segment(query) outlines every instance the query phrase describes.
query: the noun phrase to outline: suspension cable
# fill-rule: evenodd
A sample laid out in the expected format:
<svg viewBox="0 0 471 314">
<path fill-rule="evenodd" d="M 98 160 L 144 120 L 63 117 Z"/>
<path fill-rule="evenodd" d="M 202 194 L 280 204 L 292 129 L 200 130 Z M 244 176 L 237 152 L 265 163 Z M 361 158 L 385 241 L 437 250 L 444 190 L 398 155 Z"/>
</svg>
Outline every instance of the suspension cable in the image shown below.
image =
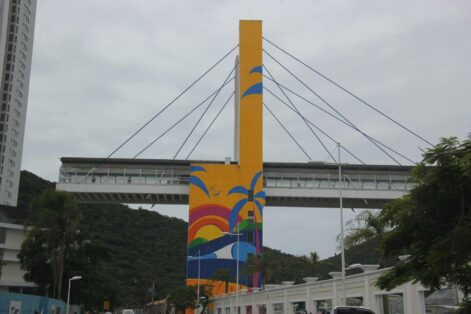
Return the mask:
<svg viewBox="0 0 471 314">
<path fill-rule="evenodd" d="M 355 128 L 350 124 L 334 115 L 330 112 L 321 107 L 289 88 L 280 83 L 278 83 L 282 88 L 315 107 L 316 108 L 340 122 L 353 129 L 361 134 L 366 137 L 374 141 L 385 148 L 399 156 L 412 163 L 412 164 L 417 163 L 405 156 L 394 149 L 385 144 L 371 136 Z M 268 89 L 266 89 L 269 93 L 280 101 L 284 102 L 281 98 Z M 272 81 L 270 78 L 264 75 L 265 78 Z"/>
<path fill-rule="evenodd" d="M 311 70 L 315 73 L 331 83 L 351 96 L 389 120 L 405 130 L 421 140 L 431 146 L 433 146 L 432 143 L 416 133 L 388 115 L 384 113 L 357 95 L 347 89 L 338 83 L 337 83 L 328 77 L 301 60 L 285 50 L 263 36 L 264 40 L 286 54 L 306 67 Z"/>
<path fill-rule="evenodd" d="M 157 113 L 153 116 L 139 128 L 130 136 L 123 142 L 119 145 L 108 155 L 103 159 L 106 160 L 111 157 L 132 139 L 146 127 L 161 114 L 172 105 L 184 94 L 190 89 L 220 63 L 234 51 L 239 45 L 238 44 L 231 49 L 221 58 L 202 74 L 194 81 L 179 94 L 169 103 Z M 79 183 L 80 183 L 92 173 L 96 168 L 100 166 L 103 162 L 92 167 L 82 179 Z"/>
<path fill-rule="evenodd" d="M 268 89 L 264 86 L 263 88 L 273 95 L 288 108 L 294 112 L 299 115 L 320 132 L 334 143 L 336 144 L 339 143 L 338 141 L 333 138 L 328 134 L 325 132 L 310 120 L 301 114 L 302 113 L 297 112 L 288 104 L 275 95 Z M 345 150 L 348 154 L 354 158 L 362 164 L 366 164 L 362 160 L 345 147 L 341 144 L 341 148 Z"/>
<path fill-rule="evenodd" d="M 235 70 L 237 64 L 236 64 L 225 79 L 221 87 L 213 97 L 193 127 L 173 157 L 172 160 L 175 160 L 177 156 L 181 150 L 195 130 L 204 116 L 207 112 L 211 106 L 218 95 L 223 86 L 227 84 L 226 83 L 229 79 Z"/>
<path fill-rule="evenodd" d="M 157 113 L 153 116 L 136 131 L 107 156 L 105 159 L 109 158 L 113 155 L 120 149 L 140 132 L 155 119 L 173 104 L 184 94 L 190 89 L 220 63 L 236 49 L 239 46 L 237 45 L 228 52 L 207 70 L 194 81 L 179 94 L 169 103 Z"/>
<path fill-rule="evenodd" d="M 359 130 L 350 120 L 343 115 L 337 110 L 328 102 L 311 88 L 300 79 L 270 54 L 265 50 L 263 50 L 268 56 L 284 69 L 290 74 L 299 82 L 315 95 L 324 103 L 330 108 L 334 111 L 347 122 L 351 124 L 354 128 Z M 379 149 L 395 162 L 399 165 L 401 165 L 398 161 L 375 142 L 365 136 L 365 137 Z M 363 135 L 364 133 L 360 131 Z"/>
<path fill-rule="evenodd" d="M 308 159 L 308 160 L 312 160 L 308 153 L 307 153 L 293 136 L 282 123 L 276 116 L 269 108 L 264 102 L 263 104 L 264 106 L 270 113 L 280 125 L 289 136 L 296 144 L 302 151 Z"/>
<path fill-rule="evenodd" d="M 234 96 L 235 92 L 233 92 L 229 97 L 216 115 L 211 122 L 199 139 L 195 145 L 193 147 L 189 153 L 186 157 L 185 160 L 189 160 L 188 159 L 193 152 L 194 151 L 205 136 L 214 123 L 218 118 L 229 102 L 232 98 Z"/>
<path fill-rule="evenodd" d="M 159 140 L 170 131 L 184 120 L 205 103 L 218 92 L 221 88 L 226 86 L 228 84 L 233 80 L 234 80 L 234 77 L 228 81 L 221 87 L 219 89 L 215 91 L 193 108 L 181 118 L 176 122 L 168 128 L 160 135 L 152 141 L 135 155 L 134 155 L 133 159 L 137 158 L 140 155 L 146 150 Z"/>
<path fill-rule="evenodd" d="M 308 123 L 304 119 L 303 115 L 301 114 L 300 113 L 298 109 L 291 100 L 288 96 L 278 84 L 277 82 L 266 66 L 264 64 L 263 68 L 267 71 L 268 74 L 278 87 L 282 93 L 289 102 L 291 105 L 299 115 L 303 121 L 309 129 L 313 135 L 314 135 L 325 150 L 330 156 L 333 160 L 335 162 L 337 161 L 336 160 L 332 154 L 327 148 L 324 143 L 321 139 Z"/>
</svg>

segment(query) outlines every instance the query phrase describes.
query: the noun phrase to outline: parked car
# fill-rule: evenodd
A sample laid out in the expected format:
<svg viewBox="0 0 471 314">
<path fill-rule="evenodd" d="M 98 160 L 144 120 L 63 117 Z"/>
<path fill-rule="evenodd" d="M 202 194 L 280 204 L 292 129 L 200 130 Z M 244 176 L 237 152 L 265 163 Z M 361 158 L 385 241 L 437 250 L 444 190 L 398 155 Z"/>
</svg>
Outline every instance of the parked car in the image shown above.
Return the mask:
<svg viewBox="0 0 471 314">
<path fill-rule="evenodd" d="M 121 312 L 121 314 L 135 314 L 134 310 L 132 309 L 123 309 Z"/>
<path fill-rule="evenodd" d="M 372 310 L 365 308 L 360 307 L 344 306 L 339 306 L 341 307 L 336 307 L 328 312 L 326 313 L 331 314 L 375 314 Z"/>
</svg>

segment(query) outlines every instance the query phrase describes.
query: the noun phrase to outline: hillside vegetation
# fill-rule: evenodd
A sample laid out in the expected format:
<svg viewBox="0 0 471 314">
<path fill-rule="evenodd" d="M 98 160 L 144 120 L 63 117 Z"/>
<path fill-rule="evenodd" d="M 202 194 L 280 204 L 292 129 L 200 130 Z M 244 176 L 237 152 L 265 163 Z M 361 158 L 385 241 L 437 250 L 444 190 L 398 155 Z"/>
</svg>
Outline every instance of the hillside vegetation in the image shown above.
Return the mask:
<svg viewBox="0 0 471 314">
<path fill-rule="evenodd" d="M 76 256 L 68 270 L 68 276 L 78 272 L 84 275 L 83 281 L 74 284 L 81 293 L 74 296 L 79 300 L 88 299 L 90 304 L 100 309 L 105 300 L 110 300 L 113 306 L 140 306 L 151 300 L 152 281 L 156 279 L 155 290 L 155 298 L 162 298 L 175 288 L 185 283 L 186 269 L 186 257 L 187 223 L 182 220 L 162 215 L 156 212 L 142 209 L 135 210 L 121 204 L 79 204 L 84 216 L 80 232 L 81 239 L 95 250 L 88 250 L 101 257 L 90 262 L 89 256 Z M 340 257 L 337 255 L 312 265 L 307 258 L 284 253 L 276 249 L 264 248 L 270 257 L 269 263 L 272 274 L 269 283 L 279 283 L 285 279 L 301 283 L 304 276 L 317 276 L 323 279 L 329 278 L 329 271 L 340 271 Z M 31 200 L 45 189 L 54 188 L 54 184 L 26 171 L 21 172 L 19 207 L 27 207 Z M 347 264 L 356 263 L 364 263 L 373 264 L 377 262 L 376 243 L 367 243 L 347 251 L 346 256 Z M 90 265 L 84 268 L 82 259 L 88 259 Z"/>
</svg>

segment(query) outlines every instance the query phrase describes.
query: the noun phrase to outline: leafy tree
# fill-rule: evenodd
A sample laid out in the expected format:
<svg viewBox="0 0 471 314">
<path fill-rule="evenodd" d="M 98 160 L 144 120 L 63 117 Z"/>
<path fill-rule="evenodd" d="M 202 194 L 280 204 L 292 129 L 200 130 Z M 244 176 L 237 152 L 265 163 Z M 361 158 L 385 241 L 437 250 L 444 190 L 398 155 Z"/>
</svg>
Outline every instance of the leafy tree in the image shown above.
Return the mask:
<svg viewBox="0 0 471 314">
<path fill-rule="evenodd" d="M 45 238 L 43 234 L 38 234 L 34 237 L 27 237 L 22 244 L 21 249 L 18 255 L 19 261 L 20 259 L 22 269 L 26 270 L 24 277 L 25 280 L 29 282 L 33 282 L 38 286 L 38 290 L 44 293 L 44 295 L 49 295 L 49 287 L 51 286 L 52 270 L 48 253 L 45 249 Z"/>
<path fill-rule="evenodd" d="M 381 217 L 379 212 L 375 213 L 369 210 L 360 212 L 355 218 L 348 221 L 346 225 L 346 235 L 344 239 L 344 243 L 346 250 L 372 240 L 377 243 L 381 242 L 387 229 L 387 222 Z M 376 248 L 378 255 L 378 264 L 384 267 L 385 261 L 384 252 L 378 248 Z M 340 235 L 336 237 L 340 243 Z"/>
<path fill-rule="evenodd" d="M 406 196 L 393 202 L 384 209 L 381 216 L 392 229 L 385 233 L 382 243 L 386 255 L 399 254 L 406 254 L 411 255 L 406 259 L 398 263 L 378 280 L 379 288 L 390 289 L 409 280 L 418 281 L 422 284 L 433 289 L 438 289 L 445 285 L 453 285 L 458 287 L 466 296 L 469 308 L 471 287 L 471 148 L 471 135 L 465 140 L 460 142 L 455 138 L 441 139 L 439 144 L 425 152 L 422 161 L 414 168 L 412 175 L 417 185 Z"/>
<path fill-rule="evenodd" d="M 167 299 L 169 303 L 173 305 L 177 313 L 182 312 L 184 313 L 187 308 L 195 309 L 196 304 L 197 294 L 197 290 L 196 286 L 180 286 L 171 292 Z"/>
<path fill-rule="evenodd" d="M 213 296 L 213 285 L 214 284 L 210 283 L 206 285 L 200 285 L 200 298 L 199 302 L 202 306 L 201 307 L 200 314 L 205 313 L 206 310 L 209 305 L 211 296 Z"/>
<path fill-rule="evenodd" d="M 222 268 L 217 270 L 213 273 L 212 280 L 225 282 L 224 283 L 225 285 L 225 291 L 226 295 L 228 293 L 229 283 L 233 277 L 231 268 Z"/>
<path fill-rule="evenodd" d="M 312 275 L 316 274 L 318 265 L 320 260 L 319 257 L 318 253 L 314 251 L 315 252 L 310 252 L 309 256 L 302 256 L 301 258 L 306 261 L 309 265 L 311 275 Z"/>
<path fill-rule="evenodd" d="M 32 201 L 30 206 L 31 212 L 25 222 L 25 229 L 27 233 L 25 244 L 21 248 L 29 253 L 37 253 L 29 262 L 24 258 L 21 260 L 23 268 L 27 271 L 26 278 L 34 279 L 38 279 L 38 285 L 45 285 L 44 278 L 38 278 L 43 275 L 38 273 L 39 269 L 34 269 L 34 267 L 44 267 L 47 272 L 48 267 L 41 263 L 47 255 L 47 262 L 49 262 L 53 280 L 53 297 L 61 297 L 62 285 L 62 281 L 64 273 L 64 259 L 75 239 L 82 217 L 81 212 L 78 208 L 77 203 L 73 195 L 65 192 L 57 192 L 49 188 Z M 41 249 L 45 250 L 46 254 L 45 256 Z M 19 256 L 27 256 L 23 254 Z"/>
<path fill-rule="evenodd" d="M 263 287 L 267 283 L 271 282 L 274 273 L 278 268 L 276 263 L 271 258 L 271 254 L 269 250 L 264 250 L 264 252 L 261 256 L 260 254 L 249 256 L 247 262 L 242 270 L 242 273 L 248 275 L 253 275 L 259 273 L 263 280 Z"/>
</svg>

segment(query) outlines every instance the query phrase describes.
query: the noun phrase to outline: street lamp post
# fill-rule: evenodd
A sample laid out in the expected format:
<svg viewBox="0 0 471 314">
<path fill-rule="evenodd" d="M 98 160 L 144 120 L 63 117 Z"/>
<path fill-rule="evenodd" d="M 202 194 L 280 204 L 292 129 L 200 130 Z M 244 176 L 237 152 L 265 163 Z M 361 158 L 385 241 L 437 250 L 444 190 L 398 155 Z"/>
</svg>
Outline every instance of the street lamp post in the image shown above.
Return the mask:
<svg viewBox="0 0 471 314">
<path fill-rule="evenodd" d="M 237 224 L 237 233 L 223 232 L 225 234 L 233 236 L 236 235 L 237 237 L 236 264 L 236 313 L 234 314 L 239 314 L 239 242 L 240 244 L 239 238 L 240 240 L 239 224 Z"/>
<path fill-rule="evenodd" d="M 154 279 L 152 281 L 152 296 L 151 301 L 153 305 L 154 302 L 155 286 L 155 282 L 158 278 Z"/>
<path fill-rule="evenodd" d="M 342 305 L 346 305 L 346 301 L 345 278 L 345 259 L 344 236 L 344 229 L 343 206 L 343 196 L 342 192 L 343 188 L 342 183 L 341 157 L 341 147 L 340 143 L 337 143 L 338 149 L 338 170 L 339 176 L 338 180 L 339 184 L 339 194 L 340 212 L 341 234 L 341 260 L 342 268 L 341 266 L 342 278 L 342 282 L 343 300 L 341 303 Z"/>
<path fill-rule="evenodd" d="M 201 253 L 199 249 L 198 251 L 198 273 L 197 290 L 197 308 L 199 308 L 200 300 L 200 285 L 201 267 Z"/>
<path fill-rule="evenodd" d="M 67 300 L 66 309 L 66 314 L 69 314 L 69 310 L 70 296 L 71 286 L 71 282 L 74 280 L 78 280 L 83 278 L 80 276 L 74 276 L 69 279 L 68 288 Z"/>
</svg>

